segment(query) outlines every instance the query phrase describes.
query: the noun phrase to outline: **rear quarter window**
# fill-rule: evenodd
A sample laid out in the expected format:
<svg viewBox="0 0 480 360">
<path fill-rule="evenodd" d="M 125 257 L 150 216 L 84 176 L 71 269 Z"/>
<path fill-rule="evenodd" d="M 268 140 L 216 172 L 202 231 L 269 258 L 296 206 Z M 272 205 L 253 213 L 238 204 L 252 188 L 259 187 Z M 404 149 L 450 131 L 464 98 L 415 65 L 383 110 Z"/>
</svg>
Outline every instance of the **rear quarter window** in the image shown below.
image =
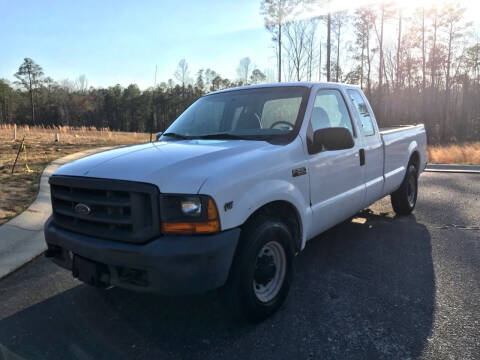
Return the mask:
<svg viewBox="0 0 480 360">
<path fill-rule="evenodd" d="M 375 134 L 375 131 L 372 119 L 366 103 L 361 95 L 358 90 L 353 90 L 349 89 L 347 91 L 352 102 L 354 106 L 356 112 L 361 122 L 362 131 L 365 136 L 370 136 Z"/>
</svg>

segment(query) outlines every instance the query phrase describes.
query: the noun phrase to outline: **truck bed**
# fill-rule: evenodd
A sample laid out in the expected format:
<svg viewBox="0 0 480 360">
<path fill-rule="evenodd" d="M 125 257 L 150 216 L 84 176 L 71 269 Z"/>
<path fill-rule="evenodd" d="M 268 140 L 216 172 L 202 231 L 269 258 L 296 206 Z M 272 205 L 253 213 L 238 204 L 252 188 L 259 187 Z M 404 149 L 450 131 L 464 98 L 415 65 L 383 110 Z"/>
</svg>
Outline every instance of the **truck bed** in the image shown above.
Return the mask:
<svg viewBox="0 0 480 360">
<path fill-rule="evenodd" d="M 410 148 L 414 143 L 418 148 L 421 154 L 426 154 L 426 138 L 425 129 L 423 124 L 417 125 L 410 125 L 389 127 L 380 129 L 380 134 L 383 142 L 384 152 L 384 162 L 385 190 L 386 195 L 397 189 L 403 180 L 411 151 Z M 420 164 L 419 172 L 423 170 L 426 159 L 422 158 Z"/>
</svg>

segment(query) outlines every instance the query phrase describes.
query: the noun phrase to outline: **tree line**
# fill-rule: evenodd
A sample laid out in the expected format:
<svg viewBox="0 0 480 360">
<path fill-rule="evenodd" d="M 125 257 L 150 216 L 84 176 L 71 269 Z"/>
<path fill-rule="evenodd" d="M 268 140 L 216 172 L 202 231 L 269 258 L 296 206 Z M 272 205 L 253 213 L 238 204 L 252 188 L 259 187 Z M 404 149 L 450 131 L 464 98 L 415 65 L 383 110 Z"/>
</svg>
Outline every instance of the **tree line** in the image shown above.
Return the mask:
<svg viewBox="0 0 480 360">
<path fill-rule="evenodd" d="M 405 9 L 399 1 L 380 1 L 375 5 L 358 8 L 352 12 L 342 10 L 334 11 L 335 2 L 330 0 L 262 0 L 260 13 L 264 16 L 265 27 L 271 34 L 276 57 L 278 81 L 325 81 L 342 82 L 359 85 L 365 92 L 374 109 L 378 122 L 383 126 L 402 124 L 425 123 L 430 143 L 439 143 L 480 140 L 480 32 L 465 18 L 466 10 L 459 1 L 438 1 L 430 7 L 421 6 L 415 9 Z"/>
<path fill-rule="evenodd" d="M 0 123 L 13 123 L 21 125 L 64 126 L 82 126 L 127 131 L 154 132 L 164 130 L 190 105 L 205 93 L 235 86 L 264 82 L 266 77 L 260 70 L 254 69 L 249 57 L 240 60 L 237 72 L 240 78 L 234 81 L 224 78 L 212 69 L 200 69 L 194 79 L 190 78 L 188 64 L 183 58 L 179 63 L 174 75 L 176 82 L 171 79 L 142 91 L 135 83 L 125 87 L 118 85 L 106 88 L 88 87 L 88 79 L 83 75 L 74 81 L 65 80 L 58 83 L 44 74 L 42 67 L 30 58 L 26 58 L 14 75 L 17 80 L 12 84 L 0 78 Z"/>
<path fill-rule="evenodd" d="M 357 84 L 364 90 L 374 109 L 380 126 L 400 124 L 425 123 L 430 143 L 444 143 L 460 141 L 479 141 L 480 134 L 480 34 L 466 19 L 466 9 L 457 1 L 437 2 L 434 6 L 405 9 L 393 2 L 384 1 L 348 12 L 335 10 L 335 2 L 328 0 L 260 0 L 260 13 L 264 18 L 265 28 L 271 35 L 276 61 L 275 78 L 271 80 L 273 71 L 262 71 L 254 66 L 250 57 L 239 60 L 236 80 L 227 79 L 209 68 L 199 70 L 192 76 L 186 59 L 182 59 L 173 73 L 173 79 L 143 90 L 134 84 L 124 87 L 117 85 L 106 88 L 89 87 L 85 75 L 73 81 L 57 82 L 44 74 L 42 68 L 31 59 L 26 58 L 15 74 L 16 81 L 12 83 L 0 79 L 0 123 L 84 126 L 129 131 L 162 131 L 196 99 L 208 92 L 240 85 L 262 83 L 268 81 L 330 81 Z"/>
</svg>

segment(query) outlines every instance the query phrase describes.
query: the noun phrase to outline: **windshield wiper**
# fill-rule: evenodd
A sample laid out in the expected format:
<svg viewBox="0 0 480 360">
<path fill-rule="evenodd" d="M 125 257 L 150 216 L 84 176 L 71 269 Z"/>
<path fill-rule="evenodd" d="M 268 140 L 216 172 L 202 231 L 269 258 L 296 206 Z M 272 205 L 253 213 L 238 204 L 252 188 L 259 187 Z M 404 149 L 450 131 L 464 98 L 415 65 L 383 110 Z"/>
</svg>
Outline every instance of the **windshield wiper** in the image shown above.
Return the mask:
<svg viewBox="0 0 480 360">
<path fill-rule="evenodd" d="M 172 132 L 167 132 L 161 136 L 166 136 L 184 140 L 203 139 L 222 139 L 245 140 L 265 140 L 270 137 L 263 135 L 245 135 L 243 136 L 230 133 L 216 133 L 200 135 L 192 135 L 188 136 Z"/>
<path fill-rule="evenodd" d="M 162 136 L 166 136 L 175 138 L 180 139 L 184 139 L 184 140 L 188 139 L 192 139 L 190 137 L 180 134 L 172 132 L 168 132 L 163 134 L 162 135 Z"/>
<path fill-rule="evenodd" d="M 244 137 L 237 135 L 229 133 L 212 133 L 214 134 L 210 134 L 195 136 L 193 136 L 193 138 L 198 139 L 247 139 L 247 137 Z"/>
</svg>

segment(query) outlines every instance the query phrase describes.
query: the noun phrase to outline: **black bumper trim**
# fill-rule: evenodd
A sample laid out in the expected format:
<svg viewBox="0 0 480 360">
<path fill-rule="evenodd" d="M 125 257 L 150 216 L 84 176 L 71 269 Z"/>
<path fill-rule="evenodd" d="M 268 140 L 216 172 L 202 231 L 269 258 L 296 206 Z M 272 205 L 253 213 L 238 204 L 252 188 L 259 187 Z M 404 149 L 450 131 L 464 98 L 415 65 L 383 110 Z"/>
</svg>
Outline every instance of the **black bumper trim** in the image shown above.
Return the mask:
<svg viewBox="0 0 480 360">
<path fill-rule="evenodd" d="M 222 286 L 227 280 L 230 268 L 240 235 L 240 228 L 235 228 L 211 235 L 183 236 L 163 236 L 155 239 L 145 244 L 133 244 L 101 239 L 71 232 L 55 226 L 51 217 L 46 223 L 44 229 L 46 243 L 49 249 L 56 249 L 58 256 L 53 256 L 52 260 L 57 264 L 67 269 L 71 269 L 71 261 L 65 254 L 69 251 L 91 260 L 107 265 L 111 269 L 110 284 L 126 288 L 145 291 L 152 291 L 168 295 L 187 294 L 205 292 Z M 123 267 L 147 271 L 149 282 L 148 286 L 139 286 L 121 282 L 115 275 L 114 268 Z"/>
</svg>

